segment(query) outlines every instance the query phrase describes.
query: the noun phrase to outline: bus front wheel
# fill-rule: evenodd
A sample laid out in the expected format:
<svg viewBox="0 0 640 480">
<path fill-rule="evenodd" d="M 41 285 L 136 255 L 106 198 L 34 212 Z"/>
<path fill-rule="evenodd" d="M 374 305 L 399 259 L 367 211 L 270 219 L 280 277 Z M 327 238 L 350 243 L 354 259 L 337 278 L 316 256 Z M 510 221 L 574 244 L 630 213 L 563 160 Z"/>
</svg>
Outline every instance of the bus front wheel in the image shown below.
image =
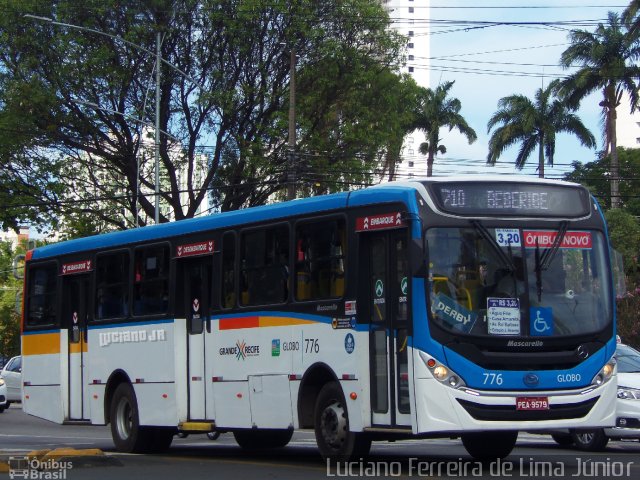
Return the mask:
<svg viewBox="0 0 640 480">
<path fill-rule="evenodd" d="M 327 384 L 321 389 L 316 401 L 314 417 L 316 442 L 323 458 L 334 461 L 348 461 L 361 458 L 368 455 L 371 445 L 371 438 L 363 433 L 350 431 L 347 407 L 341 387 L 336 381 Z"/>
<path fill-rule="evenodd" d="M 518 435 L 518 431 L 506 431 L 504 432 L 476 432 L 463 434 L 461 437 L 463 445 L 469 454 L 476 460 L 481 461 L 485 461 L 497 459 L 502 459 L 508 456 L 515 446 Z"/>
<path fill-rule="evenodd" d="M 116 449 L 121 452 L 128 453 L 143 453 L 147 451 L 151 445 L 151 432 L 140 425 L 138 409 L 135 393 L 132 386 L 128 383 L 121 383 L 116 389 L 113 395 L 110 410 L 110 419 L 112 436 Z"/>
</svg>

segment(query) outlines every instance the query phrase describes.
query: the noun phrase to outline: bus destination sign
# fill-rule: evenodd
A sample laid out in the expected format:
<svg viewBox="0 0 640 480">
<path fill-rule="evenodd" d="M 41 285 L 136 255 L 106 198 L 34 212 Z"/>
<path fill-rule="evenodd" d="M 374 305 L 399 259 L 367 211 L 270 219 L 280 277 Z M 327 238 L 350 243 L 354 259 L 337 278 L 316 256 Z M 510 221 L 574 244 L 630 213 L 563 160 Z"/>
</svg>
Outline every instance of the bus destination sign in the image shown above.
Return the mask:
<svg viewBox="0 0 640 480">
<path fill-rule="evenodd" d="M 584 188 L 564 185 L 515 183 L 503 182 L 484 183 L 472 182 L 448 182 L 431 184 L 438 208 L 445 212 L 464 215 L 544 216 L 565 217 L 580 217 L 588 215 L 590 210 L 588 195 Z"/>
</svg>

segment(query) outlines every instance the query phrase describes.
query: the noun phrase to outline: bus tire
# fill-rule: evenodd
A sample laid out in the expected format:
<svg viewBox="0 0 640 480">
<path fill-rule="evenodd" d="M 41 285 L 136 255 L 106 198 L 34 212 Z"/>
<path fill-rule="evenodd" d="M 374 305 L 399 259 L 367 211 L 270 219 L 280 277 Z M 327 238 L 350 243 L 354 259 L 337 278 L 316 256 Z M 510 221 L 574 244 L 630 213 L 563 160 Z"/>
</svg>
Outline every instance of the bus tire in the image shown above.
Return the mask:
<svg viewBox="0 0 640 480">
<path fill-rule="evenodd" d="M 344 395 L 338 382 L 330 382 L 323 386 L 317 398 L 314 413 L 314 424 L 316 440 L 320 452 L 324 460 L 344 462 L 362 458 L 368 455 L 371 445 L 371 438 L 366 434 L 359 432 L 350 432 L 348 414 Z"/>
<path fill-rule="evenodd" d="M 571 434 L 565 433 L 554 433 L 556 434 L 551 434 L 551 438 L 559 445 L 564 447 L 568 447 L 572 445 L 573 445 L 574 442 L 572 437 Z"/>
<path fill-rule="evenodd" d="M 116 449 L 121 452 L 128 453 L 147 453 L 150 447 L 152 439 L 150 430 L 140 426 L 137 401 L 133 387 L 128 383 L 120 383 L 113 394 L 110 411 L 110 423 L 112 436 Z"/>
<path fill-rule="evenodd" d="M 518 431 L 500 431 L 496 432 L 478 432 L 466 433 L 461 435 L 462 443 L 469 454 L 477 461 L 488 461 L 498 459 L 502 459 L 508 456 L 515 446 L 518 435 Z"/>
<path fill-rule="evenodd" d="M 571 432 L 571 436 L 577 449 L 585 451 L 596 452 L 604 450 L 609 440 L 604 431 L 605 430 L 601 429 L 585 430 L 574 430 Z"/>
<path fill-rule="evenodd" d="M 145 427 L 149 430 L 148 434 L 150 438 L 147 450 L 148 453 L 162 453 L 167 451 L 171 445 L 176 432 L 176 428 L 166 427 Z"/>
<path fill-rule="evenodd" d="M 269 430 L 239 430 L 234 432 L 234 436 L 236 441 L 243 449 L 254 450 L 272 448 L 280 448 L 286 446 L 292 438 L 293 430 L 291 429 L 282 430 L 278 429 L 271 429 Z"/>
</svg>

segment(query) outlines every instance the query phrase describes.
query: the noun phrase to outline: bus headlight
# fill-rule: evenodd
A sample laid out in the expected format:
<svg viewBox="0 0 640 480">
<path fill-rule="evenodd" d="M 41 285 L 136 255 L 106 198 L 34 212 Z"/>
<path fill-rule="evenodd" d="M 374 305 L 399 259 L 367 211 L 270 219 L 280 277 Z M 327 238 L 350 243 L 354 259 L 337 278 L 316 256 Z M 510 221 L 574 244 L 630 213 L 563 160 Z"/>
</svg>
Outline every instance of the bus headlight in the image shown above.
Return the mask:
<svg viewBox="0 0 640 480">
<path fill-rule="evenodd" d="M 4 379 L 1 377 L 0 378 L 0 386 L 4 385 L 5 383 Z"/>
<path fill-rule="evenodd" d="M 592 385 L 599 386 L 605 383 L 610 380 L 615 370 L 616 363 L 615 359 L 611 359 L 607 364 L 605 364 L 598 374 L 594 377 L 592 381 Z"/>
<path fill-rule="evenodd" d="M 447 378 L 449 372 L 448 372 L 447 368 L 442 365 L 439 365 L 434 368 L 432 372 L 435 378 L 441 381 L 442 381 Z"/>
<path fill-rule="evenodd" d="M 444 365 L 438 362 L 434 359 L 423 352 L 419 352 L 420 357 L 431 373 L 436 380 L 443 384 L 456 389 L 466 386 L 461 377 Z"/>
</svg>

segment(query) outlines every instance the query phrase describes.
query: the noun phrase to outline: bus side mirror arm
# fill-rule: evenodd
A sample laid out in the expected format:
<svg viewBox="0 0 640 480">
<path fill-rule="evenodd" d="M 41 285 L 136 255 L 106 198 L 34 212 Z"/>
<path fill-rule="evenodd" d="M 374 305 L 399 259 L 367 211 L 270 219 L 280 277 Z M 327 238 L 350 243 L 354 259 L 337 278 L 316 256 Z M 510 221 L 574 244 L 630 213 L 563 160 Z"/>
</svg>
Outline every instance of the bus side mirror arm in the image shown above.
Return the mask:
<svg viewBox="0 0 640 480">
<path fill-rule="evenodd" d="M 16 279 L 21 280 L 24 278 L 24 267 L 25 255 L 21 254 L 14 257 L 12 265 L 13 275 Z M 22 270 L 22 272 L 19 271 Z"/>
</svg>

